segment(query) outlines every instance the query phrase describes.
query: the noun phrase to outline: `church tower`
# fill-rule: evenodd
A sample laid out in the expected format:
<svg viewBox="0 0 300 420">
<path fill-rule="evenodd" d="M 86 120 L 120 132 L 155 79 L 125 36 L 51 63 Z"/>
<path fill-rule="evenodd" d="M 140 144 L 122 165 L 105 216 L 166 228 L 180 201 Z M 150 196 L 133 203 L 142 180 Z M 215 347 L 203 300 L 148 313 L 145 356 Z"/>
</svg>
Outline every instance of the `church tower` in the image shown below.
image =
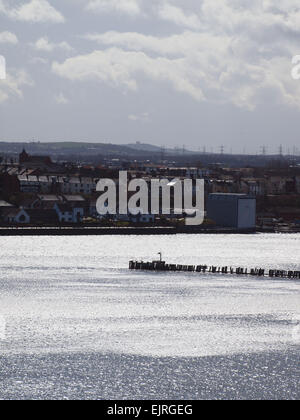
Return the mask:
<svg viewBox="0 0 300 420">
<path fill-rule="evenodd" d="M 27 162 L 28 162 L 29 158 L 29 156 L 25 150 L 24 148 L 22 152 L 19 156 L 19 163 L 21 164 Z"/>
</svg>

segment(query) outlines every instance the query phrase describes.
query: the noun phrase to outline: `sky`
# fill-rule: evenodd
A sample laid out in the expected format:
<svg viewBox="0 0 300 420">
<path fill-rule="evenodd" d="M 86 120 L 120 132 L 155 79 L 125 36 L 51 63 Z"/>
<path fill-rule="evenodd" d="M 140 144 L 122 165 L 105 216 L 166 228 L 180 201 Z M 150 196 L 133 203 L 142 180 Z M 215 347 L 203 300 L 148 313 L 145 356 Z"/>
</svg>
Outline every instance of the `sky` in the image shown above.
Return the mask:
<svg viewBox="0 0 300 420">
<path fill-rule="evenodd" d="M 186 147 L 193 150 L 220 151 L 222 144 L 228 153 L 261 152 L 263 145 L 268 153 L 276 153 L 282 143 L 284 151 L 300 153 L 300 79 L 292 77 L 292 58 L 300 54 L 300 0 L 42 0 L 0 0 L 0 55 L 6 59 L 6 80 L 0 80 L 0 141 L 77 141 L 104 142 L 124 144 L 140 141 L 168 147 Z"/>
</svg>

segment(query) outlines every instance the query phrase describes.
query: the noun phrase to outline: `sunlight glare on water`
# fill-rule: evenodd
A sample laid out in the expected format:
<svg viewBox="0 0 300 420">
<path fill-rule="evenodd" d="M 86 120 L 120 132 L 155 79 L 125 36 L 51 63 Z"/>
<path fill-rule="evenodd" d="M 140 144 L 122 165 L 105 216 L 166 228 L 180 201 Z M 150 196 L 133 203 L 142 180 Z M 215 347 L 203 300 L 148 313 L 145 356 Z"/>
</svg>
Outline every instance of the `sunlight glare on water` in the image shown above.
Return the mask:
<svg viewBox="0 0 300 420">
<path fill-rule="evenodd" d="M 269 358 L 278 357 L 278 361 L 272 362 L 275 367 L 284 362 L 294 372 L 299 362 L 291 361 L 299 351 L 300 295 L 299 280 L 244 277 L 190 273 L 158 273 L 128 270 L 128 260 L 133 259 L 155 260 L 160 250 L 168 263 L 272 268 L 300 270 L 300 235 L 179 235 L 175 236 L 54 237 L 29 237 L 1 238 L 0 257 L 0 314 L 5 324 L 5 339 L 0 340 L 0 363 L 4 378 L 2 395 L 14 398 L 17 394 L 29 398 L 69 396 L 133 398 L 140 392 L 140 397 L 157 397 L 158 386 L 167 398 L 196 398 L 202 395 L 212 398 L 227 395 L 225 390 L 213 391 L 210 387 L 216 381 L 215 377 L 197 393 L 194 385 L 181 384 L 186 391 L 179 391 L 178 369 L 191 369 L 192 378 L 208 362 L 204 375 L 217 375 L 220 380 L 227 375 L 231 384 L 227 396 L 243 395 L 241 382 L 248 386 L 243 369 L 250 369 L 252 389 L 244 395 L 256 396 L 256 380 L 270 364 Z M 125 363 L 121 371 L 125 382 L 117 391 L 113 381 L 101 382 L 104 389 L 99 390 L 99 377 L 104 374 L 111 378 L 115 357 L 131 357 L 135 359 L 118 359 L 118 363 Z M 290 386 L 285 383 L 291 381 L 294 388 L 299 381 L 290 373 L 283 378 L 279 377 L 273 391 L 290 392 Z M 128 389 L 125 371 L 129 365 L 142 376 L 133 390 Z M 154 378 L 149 379 L 149 389 L 142 391 L 146 376 L 152 374 L 157 377 L 157 363 L 168 369 L 159 385 Z M 57 378 L 55 384 L 49 380 L 65 369 L 73 389 Z M 20 375 L 22 381 L 18 385 L 12 371 L 22 372 L 23 366 L 31 366 Z M 69 370 L 74 368 L 86 371 L 87 378 L 81 375 L 79 379 Z M 267 355 L 257 373 L 252 365 L 260 359 L 261 355 Z M 92 385 L 86 380 L 97 371 L 92 392 L 87 392 Z M 274 376 L 286 373 L 286 368 L 276 368 Z M 231 373 L 227 372 L 228 366 L 235 366 Z M 220 371 L 213 373 L 221 361 Z M 40 371 L 46 372 L 41 379 L 38 375 Z M 211 364 L 207 358 L 217 358 Z M 35 378 L 28 379 L 29 371 Z M 80 382 L 82 391 L 77 390 Z M 233 380 L 232 375 L 240 375 Z"/>
<path fill-rule="evenodd" d="M 45 238 L 5 238 L 5 247 L 1 247 L 1 312 L 7 323 L 7 340 L 1 345 L 3 353 L 85 351 L 116 352 L 158 356 L 202 356 L 279 349 L 284 350 L 293 340 L 291 329 L 300 316 L 299 307 L 299 281 L 263 279 L 199 274 L 130 272 L 127 267 L 129 259 L 134 257 L 149 260 L 156 258 L 157 251 L 162 251 L 164 259 L 171 263 L 227 265 L 253 267 L 299 269 L 300 241 L 299 236 L 293 235 L 283 237 L 274 235 L 216 236 L 180 236 Z"/>
</svg>

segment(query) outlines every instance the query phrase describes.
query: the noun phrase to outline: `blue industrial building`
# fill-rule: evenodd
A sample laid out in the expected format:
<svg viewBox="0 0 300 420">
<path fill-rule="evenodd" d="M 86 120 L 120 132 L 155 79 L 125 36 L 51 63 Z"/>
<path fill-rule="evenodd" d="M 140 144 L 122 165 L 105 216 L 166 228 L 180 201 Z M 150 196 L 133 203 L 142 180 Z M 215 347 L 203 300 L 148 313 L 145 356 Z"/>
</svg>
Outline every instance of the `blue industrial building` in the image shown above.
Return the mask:
<svg viewBox="0 0 300 420">
<path fill-rule="evenodd" d="M 215 193 L 213 194 L 209 194 L 207 202 L 207 217 L 215 222 L 220 227 L 226 227 L 240 229 L 255 229 L 256 225 L 256 198 L 243 194 L 235 194 Z"/>
</svg>

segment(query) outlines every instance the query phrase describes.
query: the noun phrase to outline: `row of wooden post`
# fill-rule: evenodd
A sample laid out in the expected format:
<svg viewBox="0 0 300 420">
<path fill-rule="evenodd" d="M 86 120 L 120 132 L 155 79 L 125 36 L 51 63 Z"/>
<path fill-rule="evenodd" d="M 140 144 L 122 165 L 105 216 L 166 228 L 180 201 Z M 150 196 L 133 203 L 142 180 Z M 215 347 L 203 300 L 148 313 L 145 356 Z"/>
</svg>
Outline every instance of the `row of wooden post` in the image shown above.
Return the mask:
<svg viewBox="0 0 300 420">
<path fill-rule="evenodd" d="M 235 268 L 227 266 L 222 267 L 202 265 L 189 265 L 167 264 L 163 261 L 142 262 L 136 261 L 129 261 L 129 269 L 132 270 L 160 271 L 187 272 L 195 272 L 212 273 L 225 274 L 248 275 L 262 277 L 267 276 L 271 277 L 290 278 L 300 278 L 300 271 L 296 271 L 290 270 L 291 271 L 281 270 L 269 270 L 268 275 L 265 269 L 259 268 L 252 269 L 248 270 L 247 268 L 239 267 L 235 269 Z"/>
</svg>

